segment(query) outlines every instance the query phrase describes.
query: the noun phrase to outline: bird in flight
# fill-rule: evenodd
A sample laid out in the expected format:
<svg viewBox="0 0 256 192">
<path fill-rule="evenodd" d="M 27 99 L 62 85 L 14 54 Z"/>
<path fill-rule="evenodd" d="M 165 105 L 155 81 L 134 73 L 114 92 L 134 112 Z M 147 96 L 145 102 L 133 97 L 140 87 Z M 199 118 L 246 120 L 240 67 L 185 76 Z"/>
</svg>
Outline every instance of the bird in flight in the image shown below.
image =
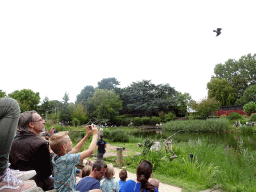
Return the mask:
<svg viewBox="0 0 256 192">
<path fill-rule="evenodd" d="M 217 28 L 217 30 L 213 30 L 213 32 L 216 32 L 216 36 L 219 36 L 221 33 L 222 28 Z"/>
</svg>

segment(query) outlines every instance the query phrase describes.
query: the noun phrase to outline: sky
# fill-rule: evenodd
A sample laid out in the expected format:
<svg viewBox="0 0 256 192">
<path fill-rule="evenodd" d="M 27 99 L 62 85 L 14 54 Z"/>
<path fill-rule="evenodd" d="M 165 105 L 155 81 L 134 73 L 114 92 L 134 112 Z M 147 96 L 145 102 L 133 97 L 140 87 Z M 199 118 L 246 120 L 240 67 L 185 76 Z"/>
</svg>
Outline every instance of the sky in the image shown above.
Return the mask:
<svg viewBox="0 0 256 192">
<path fill-rule="evenodd" d="M 96 87 L 98 82 L 104 78 L 115 77 L 120 83 L 121 88 L 127 87 L 133 82 L 148 80 L 155 84 L 168 84 L 177 91 L 190 94 L 193 100 L 199 101 L 207 96 L 207 85 L 214 73 L 214 67 L 219 63 L 223 64 L 229 59 L 238 60 L 242 56 L 256 53 L 256 31 L 255 22 L 256 14 L 255 10 L 256 2 L 252 0 L 248 1 L 227 0 L 223 1 L 187 0 L 180 1 L 168 0 L 155 1 L 149 0 L 99 0 L 89 1 L 79 0 L 73 1 L 61 0 L 46 0 L 42 1 L 28 0 L 0 0 L 0 89 L 8 94 L 16 90 L 27 89 L 40 93 L 41 101 L 47 96 L 51 100 L 57 100 L 61 101 L 66 91 L 69 95 L 70 102 L 75 102 L 77 96 L 85 86 L 90 85 Z M 217 37 L 213 30 L 217 28 L 222 28 L 222 34 Z"/>
</svg>

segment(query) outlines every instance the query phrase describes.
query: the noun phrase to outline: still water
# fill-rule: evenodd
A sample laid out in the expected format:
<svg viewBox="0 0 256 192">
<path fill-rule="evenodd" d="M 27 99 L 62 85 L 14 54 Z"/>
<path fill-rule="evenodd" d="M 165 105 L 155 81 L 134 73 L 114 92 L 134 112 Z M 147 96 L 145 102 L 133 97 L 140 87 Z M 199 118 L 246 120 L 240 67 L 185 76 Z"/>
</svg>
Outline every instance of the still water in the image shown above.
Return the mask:
<svg viewBox="0 0 256 192">
<path fill-rule="evenodd" d="M 229 133 L 221 133 L 223 134 L 217 133 L 206 133 L 186 132 L 178 132 L 178 133 L 171 131 L 163 131 L 162 135 L 157 134 L 154 132 L 140 132 L 134 133 L 134 135 L 139 137 L 146 138 L 150 138 L 154 140 L 159 139 L 165 139 L 174 134 L 175 134 L 172 138 L 174 142 L 174 143 L 195 141 L 202 140 L 200 141 L 205 141 L 214 145 L 222 145 L 223 147 L 227 146 L 237 148 L 238 146 L 238 142 L 243 143 L 243 147 L 248 148 L 254 150 L 256 150 L 256 134 L 249 134 L 243 135 L 245 134 Z"/>
</svg>

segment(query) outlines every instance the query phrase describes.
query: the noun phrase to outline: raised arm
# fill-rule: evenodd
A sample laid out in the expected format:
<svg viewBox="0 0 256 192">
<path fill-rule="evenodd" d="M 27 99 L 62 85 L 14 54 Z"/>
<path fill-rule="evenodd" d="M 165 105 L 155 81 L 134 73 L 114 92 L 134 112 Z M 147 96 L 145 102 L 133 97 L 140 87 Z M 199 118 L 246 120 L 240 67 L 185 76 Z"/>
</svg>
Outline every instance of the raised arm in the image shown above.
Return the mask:
<svg viewBox="0 0 256 192">
<path fill-rule="evenodd" d="M 74 153 L 78 153 L 82 147 L 85 143 L 86 141 L 90 136 L 92 131 L 89 127 L 90 126 L 86 126 L 86 134 L 84 138 L 68 153 L 72 153 L 70 154 Z"/>
<path fill-rule="evenodd" d="M 94 126 L 92 127 L 93 137 L 91 143 L 88 149 L 82 152 L 81 151 L 80 157 L 80 161 L 86 158 L 87 157 L 91 156 L 94 152 L 95 151 L 98 135 L 98 130 L 96 126 Z"/>
</svg>

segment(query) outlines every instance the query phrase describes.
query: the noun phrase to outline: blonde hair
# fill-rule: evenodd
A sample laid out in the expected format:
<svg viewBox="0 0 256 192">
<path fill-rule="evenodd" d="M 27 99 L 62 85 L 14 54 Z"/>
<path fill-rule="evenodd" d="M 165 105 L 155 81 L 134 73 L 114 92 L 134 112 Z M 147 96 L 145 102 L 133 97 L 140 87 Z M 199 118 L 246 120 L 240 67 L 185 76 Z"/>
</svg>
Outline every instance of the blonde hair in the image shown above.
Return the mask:
<svg viewBox="0 0 256 192">
<path fill-rule="evenodd" d="M 112 179 L 114 174 L 112 173 L 115 173 L 114 169 L 112 164 L 108 164 L 107 167 L 105 174 L 106 179 Z"/>
<path fill-rule="evenodd" d="M 63 151 L 63 145 L 67 144 L 67 140 L 68 132 L 66 131 L 62 131 L 64 132 L 60 132 L 53 134 L 50 138 L 49 143 L 51 148 L 54 153 L 58 155 L 62 153 Z"/>
</svg>

